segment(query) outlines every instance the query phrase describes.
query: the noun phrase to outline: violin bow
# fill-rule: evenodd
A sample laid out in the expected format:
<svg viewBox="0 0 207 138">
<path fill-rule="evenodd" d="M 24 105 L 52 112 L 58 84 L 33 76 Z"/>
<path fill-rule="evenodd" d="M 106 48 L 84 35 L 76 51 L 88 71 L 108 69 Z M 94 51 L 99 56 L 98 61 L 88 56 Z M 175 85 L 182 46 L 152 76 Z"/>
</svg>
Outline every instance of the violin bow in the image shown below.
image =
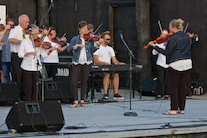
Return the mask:
<svg viewBox="0 0 207 138">
<path fill-rule="evenodd" d="M 185 33 L 188 27 L 189 23 L 187 23 L 185 29 L 184 28 L 184 33 Z"/>
<path fill-rule="evenodd" d="M 158 19 L 158 24 L 162 35 L 162 27 L 160 21 Z"/>
<path fill-rule="evenodd" d="M 98 31 L 103 24 L 104 23 L 101 23 L 98 28 L 94 31 L 94 34 Z"/>
<path fill-rule="evenodd" d="M 35 20 L 34 24 L 36 25 L 37 20 Z"/>
<path fill-rule="evenodd" d="M 62 38 L 65 37 L 66 33 L 62 36 Z"/>
</svg>

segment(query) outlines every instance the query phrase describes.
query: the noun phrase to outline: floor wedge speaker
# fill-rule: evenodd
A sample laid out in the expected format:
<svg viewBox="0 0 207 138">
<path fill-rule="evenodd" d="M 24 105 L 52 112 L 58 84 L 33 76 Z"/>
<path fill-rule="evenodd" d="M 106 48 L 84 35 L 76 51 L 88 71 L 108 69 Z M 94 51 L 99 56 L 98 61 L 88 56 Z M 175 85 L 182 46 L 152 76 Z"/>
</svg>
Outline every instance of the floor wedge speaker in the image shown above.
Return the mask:
<svg viewBox="0 0 207 138">
<path fill-rule="evenodd" d="M 60 102 L 58 101 L 38 101 L 34 102 L 16 102 L 11 109 L 7 116 L 6 121 L 7 127 L 10 129 L 14 129 L 19 133 L 26 132 L 30 132 L 49 131 L 57 131 L 61 130 L 65 123 L 63 114 Z"/>
<path fill-rule="evenodd" d="M 157 86 L 157 83 L 158 81 L 156 76 L 150 76 L 145 80 L 143 81 L 142 86 L 142 95 L 149 96 L 155 96 L 155 90 Z M 138 92 L 140 92 L 140 88 L 138 88 Z"/>
<path fill-rule="evenodd" d="M 61 101 L 65 99 L 71 99 L 73 102 L 73 95 L 70 85 L 70 81 L 53 81 L 51 82 L 45 82 L 45 86 L 44 97 L 45 100 L 61 100 Z"/>
<path fill-rule="evenodd" d="M 3 103 L 10 102 L 19 101 L 19 95 L 18 88 L 16 83 L 0 83 L 0 102 Z"/>
</svg>

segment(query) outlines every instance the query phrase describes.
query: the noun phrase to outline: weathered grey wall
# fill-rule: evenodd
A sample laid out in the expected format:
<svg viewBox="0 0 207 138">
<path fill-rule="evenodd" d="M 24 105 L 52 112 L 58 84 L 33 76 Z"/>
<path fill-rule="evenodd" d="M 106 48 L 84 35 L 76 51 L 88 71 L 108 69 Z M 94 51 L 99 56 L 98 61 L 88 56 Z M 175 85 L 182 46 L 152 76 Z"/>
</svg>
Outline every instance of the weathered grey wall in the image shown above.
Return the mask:
<svg viewBox="0 0 207 138">
<path fill-rule="evenodd" d="M 207 53 L 206 55 L 207 50 L 206 45 L 207 45 L 206 36 L 207 30 L 206 26 L 207 24 L 206 17 L 207 13 L 206 11 L 207 1 L 205 0 L 167 0 L 169 1 L 163 0 L 150 0 L 150 16 L 151 36 L 151 40 L 155 39 L 158 35 L 160 32 L 157 21 L 159 19 L 162 25 L 162 28 L 168 29 L 168 25 L 171 20 L 174 19 L 178 18 L 182 18 L 185 22 L 184 27 L 188 23 L 190 24 L 189 25 L 187 29 L 187 32 L 195 33 L 199 35 L 199 39 L 200 38 L 198 42 L 193 41 L 191 51 L 192 49 L 192 54 L 193 68 L 191 72 L 191 75 L 192 79 L 196 79 L 203 78 L 205 83 L 204 82 L 204 86 L 205 91 L 207 88 L 207 78 L 206 80 L 207 74 L 207 63 L 206 65 L 207 59 Z M 152 59 L 152 65 L 155 65 L 155 61 L 156 59 L 154 56 Z M 154 67 L 152 72 L 156 73 Z M 150 52 L 151 48 L 149 51 Z"/>
<path fill-rule="evenodd" d="M 192 48 L 192 53 L 193 65 L 194 67 L 191 72 L 193 79 L 204 78 L 205 80 L 205 89 L 207 85 L 206 78 L 207 74 L 206 70 L 207 68 L 206 61 L 207 57 L 206 38 L 206 25 L 207 23 L 206 18 L 207 10 L 206 12 L 207 0 L 130 0 L 59 0 L 54 0 L 55 8 L 52 7 L 47 17 L 49 21 L 49 25 L 57 28 L 58 37 L 61 37 L 65 32 L 69 42 L 73 36 L 77 34 L 77 25 L 79 21 L 84 20 L 88 22 L 93 23 L 96 29 L 103 22 L 103 26 L 99 29 L 98 33 L 102 33 L 102 32 L 110 29 L 110 5 L 118 5 L 114 7 L 114 36 L 114 48 L 117 53 L 117 59 L 129 63 L 129 59 L 127 54 L 119 37 L 119 30 L 121 30 L 127 43 L 134 53 L 137 59 L 132 62 L 136 63 L 140 63 L 144 64 L 143 78 L 146 78 L 147 76 L 156 75 L 155 65 L 156 57 L 152 56 L 151 52 L 152 48 L 146 50 L 142 47 L 147 44 L 149 40 L 154 40 L 159 36 L 160 32 L 157 21 L 160 20 L 163 28 L 168 29 L 168 22 L 175 18 L 182 18 L 185 22 L 185 26 L 188 21 L 189 23 L 188 32 L 193 32 L 198 34 L 200 39 L 198 42 L 193 41 Z M 39 25 L 46 13 L 50 4 L 50 0 L 23 0 L 19 1 L 15 0 L 1 0 L 0 4 L 7 4 L 7 13 L 10 18 L 14 19 L 16 25 L 18 24 L 17 19 L 20 14 L 25 13 L 30 17 L 30 23 L 34 23 L 37 19 L 37 24 Z M 65 52 L 60 55 L 66 55 L 69 53 Z M 135 5 L 131 4 L 125 4 L 128 3 L 133 3 L 134 1 Z M 147 18 L 147 14 L 149 14 L 150 18 Z M 150 30 L 148 30 L 148 26 L 150 26 Z"/>
<path fill-rule="evenodd" d="M 6 7 L 8 18 L 10 18 L 14 20 L 15 21 L 15 25 L 19 24 L 18 23 L 18 19 L 19 15 L 23 14 L 27 14 L 28 15 L 30 19 L 30 23 L 34 23 L 37 19 L 36 12 L 36 0 L 0 0 L 0 5 L 6 5 Z"/>
<path fill-rule="evenodd" d="M 149 50 L 144 49 L 144 45 L 145 45 L 149 42 L 150 38 L 150 5 L 149 0 L 136 0 L 136 15 L 137 33 L 137 41 L 138 45 L 137 49 L 139 52 L 138 57 L 139 55 L 140 63 L 142 63 L 144 67 L 142 75 L 143 76 L 142 78 L 144 79 L 148 77 L 149 75 L 150 77 L 152 73 L 151 64 L 151 60 Z"/>
</svg>

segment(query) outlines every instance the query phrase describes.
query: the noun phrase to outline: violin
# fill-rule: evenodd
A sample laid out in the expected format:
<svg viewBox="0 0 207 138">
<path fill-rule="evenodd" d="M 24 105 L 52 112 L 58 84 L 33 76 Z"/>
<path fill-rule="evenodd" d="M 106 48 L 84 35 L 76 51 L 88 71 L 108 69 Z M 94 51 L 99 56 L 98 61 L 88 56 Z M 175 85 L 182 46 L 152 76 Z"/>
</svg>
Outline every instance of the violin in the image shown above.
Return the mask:
<svg viewBox="0 0 207 138">
<path fill-rule="evenodd" d="M 87 33 L 89 34 L 84 34 L 84 36 L 83 36 L 85 40 L 89 40 L 87 41 L 92 40 L 94 42 L 99 41 L 100 37 L 99 35 L 95 35 L 91 32 Z"/>
<path fill-rule="evenodd" d="M 45 42 L 44 43 L 41 38 L 37 38 L 39 39 L 34 40 L 34 43 L 36 47 L 40 47 L 41 45 L 42 44 L 42 46 L 44 49 L 48 49 L 52 47 L 50 42 Z M 42 43 L 43 42 L 43 45 Z"/>
<path fill-rule="evenodd" d="M 27 28 L 25 29 L 24 30 L 25 34 L 29 34 L 29 29 Z"/>
<path fill-rule="evenodd" d="M 174 36 L 174 32 L 171 32 L 167 34 L 167 35 L 159 37 L 155 40 L 154 39 L 153 43 L 157 43 L 160 44 L 164 42 L 167 42 L 169 40 L 169 36 L 170 38 L 173 34 Z M 143 47 L 145 48 L 146 49 L 151 45 L 149 44 Z"/>
<path fill-rule="evenodd" d="M 1 24 L 0 25 L 0 31 L 4 30 L 5 29 L 5 25 Z M 15 26 L 11 26 L 11 28 L 15 28 Z"/>
<path fill-rule="evenodd" d="M 61 38 L 56 37 L 54 38 L 50 41 L 60 44 L 62 46 L 68 45 L 67 44 L 67 42 L 63 40 L 59 39 Z"/>
</svg>

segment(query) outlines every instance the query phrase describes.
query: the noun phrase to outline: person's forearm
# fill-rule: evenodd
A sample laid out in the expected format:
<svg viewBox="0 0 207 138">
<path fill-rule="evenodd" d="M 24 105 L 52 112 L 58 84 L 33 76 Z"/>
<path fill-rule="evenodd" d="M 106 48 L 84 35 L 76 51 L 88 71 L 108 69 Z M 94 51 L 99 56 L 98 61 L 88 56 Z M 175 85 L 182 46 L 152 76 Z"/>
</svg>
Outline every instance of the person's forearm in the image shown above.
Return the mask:
<svg viewBox="0 0 207 138">
<path fill-rule="evenodd" d="M 14 38 L 10 38 L 8 41 L 9 41 L 9 43 L 18 44 L 22 43 L 20 42 L 22 41 Z"/>
<path fill-rule="evenodd" d="M 106 62 L 97 61 L 94 61 L 95 64 L 110 64 Z"/>
</svg>

